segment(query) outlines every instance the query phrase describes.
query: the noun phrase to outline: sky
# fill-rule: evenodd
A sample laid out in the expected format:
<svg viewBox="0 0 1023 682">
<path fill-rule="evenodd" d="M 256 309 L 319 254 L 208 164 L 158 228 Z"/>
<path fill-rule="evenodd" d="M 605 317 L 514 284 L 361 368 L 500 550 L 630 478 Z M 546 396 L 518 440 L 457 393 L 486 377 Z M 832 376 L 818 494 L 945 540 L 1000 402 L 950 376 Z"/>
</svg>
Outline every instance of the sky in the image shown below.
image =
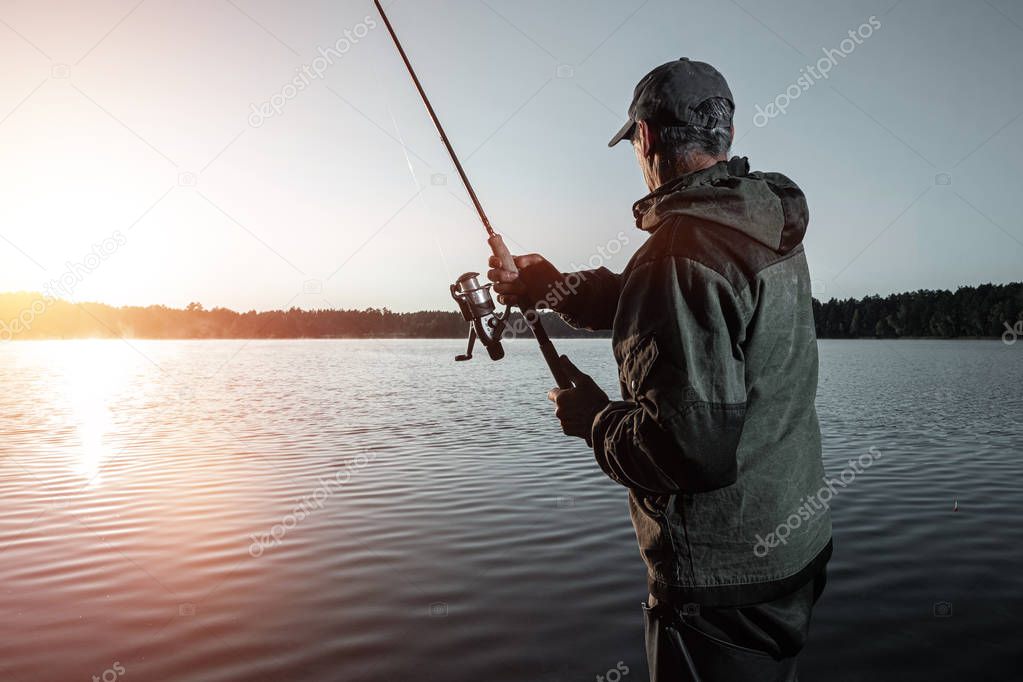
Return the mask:
<svg viewBox="0 0 1023 682">
<path fill-rule="evenodd" d="M 57 282 L 66 298 L 119 305 L 222 306 L 237 309 L 389 307 L 393 310 L 452 309 L 447 287 L 461 272 L 486 269 L 486 236 L 370 0 L 117 0 L 81 1 L 0 0 L 0 291 L 39 290 Z M 389 0 L 387 10 L 491 219 L 515 252 L 541 252 L 565 271 L 594 258 L 619 271 L 645 237 L 634 226 L 630 205 L 647 192 L 630 147 L 605 145 L 623 123 L 634 85 L 651 68 L 682 55 L 710 62 L 727 77 L 737 103 L 735 155 L 748 156 L 754 169 L 782 172 L 802 185 L 812 216 L 806 240 L 815 295 L 825 299 L 1023 279 L 1023 220 L 1019 206 L 1023 148 L 1023 4 L 1009 0 L 730 0 L 715 3 L 663 0 Z"/>
</svg>

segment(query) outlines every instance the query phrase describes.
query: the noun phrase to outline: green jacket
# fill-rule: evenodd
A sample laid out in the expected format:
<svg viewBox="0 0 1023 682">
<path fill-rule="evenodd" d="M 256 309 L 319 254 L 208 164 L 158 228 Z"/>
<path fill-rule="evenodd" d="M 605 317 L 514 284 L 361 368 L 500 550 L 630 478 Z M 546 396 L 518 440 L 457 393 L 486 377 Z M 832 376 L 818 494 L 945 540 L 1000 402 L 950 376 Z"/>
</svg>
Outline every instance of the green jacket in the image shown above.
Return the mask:
<svg viewBox="0 0 1023 682">
<path fill-rule="evenodd" d="M 631 514 L 641 552 L 649 570 L 650 591 L 661 600 L 731 606 L 772 600 L 800 586 L 827 562 L 831 551 L 830 510 L 815 501 L 825 484 L 815 400 L 818 370 L 810 281 L 802 241 L 809 220 L 805 197 L 796 184 L 781 174 L 750 172 L 746 158 L 735 158 L 665 184 L 633 206 L 638 226 L 651 234 L 619 276 L 604 268 L 576 273 L 574 292 L 554 307 L 572 324 L 591 329 L 611 329 L 622 397 L 597 415 L 591 433 L 596 460 L 609 477 L 628 488 Z"/>
</svg>

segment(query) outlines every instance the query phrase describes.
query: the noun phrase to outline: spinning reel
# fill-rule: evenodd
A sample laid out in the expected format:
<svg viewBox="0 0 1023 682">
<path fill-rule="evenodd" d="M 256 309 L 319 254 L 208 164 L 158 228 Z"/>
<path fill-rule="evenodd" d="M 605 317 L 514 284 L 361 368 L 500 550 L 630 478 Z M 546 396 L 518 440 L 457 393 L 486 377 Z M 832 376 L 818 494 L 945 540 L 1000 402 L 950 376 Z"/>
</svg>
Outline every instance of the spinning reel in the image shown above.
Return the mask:
<svg viewBox="0 0 1023 682">
<path fill-rule="evenodd" d="M 465 361 L 471 359 L 474 346 L 477 339 L 483 344 L 492 360 L 500 360 L 505 356 L 501 340 L 512 306 L 508 306 L 503 314 L 498 314 L 491 293 L 491 284 L 481 285 L 478 280 L 479 273 L 469 272 L 462 275 L 450 288 L 451 296 L 458 304 L 464 320 L 470 323 L 467 350 L 465 354 L 456 356 L 455 361 Z"/>
</svg>

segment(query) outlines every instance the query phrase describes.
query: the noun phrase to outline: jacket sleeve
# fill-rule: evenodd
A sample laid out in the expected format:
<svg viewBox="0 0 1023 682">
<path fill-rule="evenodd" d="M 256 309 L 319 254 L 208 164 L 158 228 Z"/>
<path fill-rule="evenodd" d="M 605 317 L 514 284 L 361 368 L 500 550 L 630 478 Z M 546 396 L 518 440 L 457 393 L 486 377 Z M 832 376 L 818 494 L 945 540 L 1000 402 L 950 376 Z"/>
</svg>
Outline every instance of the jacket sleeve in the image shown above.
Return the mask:
<svg viewBox="0 0 1023 682">
<path fill-rule="evenodd" d="M 622 293 L 619 326 L 626 322 L 619 360 L 624 401 L 613 402 L 595 418 L 591 434 L 596 460 L 607 475 L 624 486 L 656 494 L 709 491 L 733 484 L 737 476 L 737 452 L 746 413 L 745 363 L 742 348 L 750 305 L 737 297 L 731 284 L 718 273 L 690 259 L 674 255 L 643 264 L 632 271 Z"/>
<path fill-rule="evenodd" d="M 618 305 L 621 287 L 622 276 L 602 267 L 594 270 L 566 273 L 560 289 L 554 291 L 552 308 L 574 327 L 592 330 L 611 330 Z"/>
</svg>

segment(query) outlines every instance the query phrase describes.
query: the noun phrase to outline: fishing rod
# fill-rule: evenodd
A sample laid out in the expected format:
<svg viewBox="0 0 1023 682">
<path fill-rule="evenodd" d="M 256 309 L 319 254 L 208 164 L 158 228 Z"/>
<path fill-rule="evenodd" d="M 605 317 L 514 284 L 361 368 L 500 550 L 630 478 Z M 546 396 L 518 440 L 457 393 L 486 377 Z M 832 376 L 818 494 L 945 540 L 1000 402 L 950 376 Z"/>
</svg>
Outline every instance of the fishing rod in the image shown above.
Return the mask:
<svg viewBox="0 0 1023 682">
<path fill-rule="evenodd" d="M 511 305 L 507 306 L 503 315 L 497 313 L 492 297 L 490 284 L 479 285 L 479 273 L 467 272 L 450 286 L 450 293 L 458 304 L 463 317 L 471 325 L 466 353 L 455 358 L 460 361 L 471 359 L 475 341 L 479 339 L 493 360 L 500 360 L 504 355 L 501 339 L 511 313 Z M 514 260 L 501 235 L 495 232 L 457 155 L 396 33 L 379 0 L 373 1 L 450 157 L 488 235 L 487 240 L 492 252 L 499 260 L 503 269 L 518 273 Z M 522 316 L 538 343 L 542 354 L 558 386 L 563 389 L 572 388 L 572 383 L 561 364 L 560 357 L 546 332 L 532 303 L 524 300 L 520 305 Z"/>
</svg>

